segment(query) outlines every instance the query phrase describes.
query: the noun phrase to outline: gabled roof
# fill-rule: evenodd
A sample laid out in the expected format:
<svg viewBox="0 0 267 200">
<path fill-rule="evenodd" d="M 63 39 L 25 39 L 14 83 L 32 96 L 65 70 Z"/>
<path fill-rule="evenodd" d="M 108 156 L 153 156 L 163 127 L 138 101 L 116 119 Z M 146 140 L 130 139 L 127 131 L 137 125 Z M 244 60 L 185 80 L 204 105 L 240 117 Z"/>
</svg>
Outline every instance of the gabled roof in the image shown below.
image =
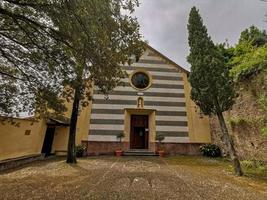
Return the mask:
<svg viewBox="0 0 267 200">
<path fill-rule="evenodd" d="M 158 51 L 149 45 L 150 44 L 145 43 L 145 44 L 147 47 L 149 49 L 153 51 L 158 55 L 169 63 L 173 65 L 180 70 L 187 74 L 191 73 L 190 72 L 173 61 Z"/>
</svg>

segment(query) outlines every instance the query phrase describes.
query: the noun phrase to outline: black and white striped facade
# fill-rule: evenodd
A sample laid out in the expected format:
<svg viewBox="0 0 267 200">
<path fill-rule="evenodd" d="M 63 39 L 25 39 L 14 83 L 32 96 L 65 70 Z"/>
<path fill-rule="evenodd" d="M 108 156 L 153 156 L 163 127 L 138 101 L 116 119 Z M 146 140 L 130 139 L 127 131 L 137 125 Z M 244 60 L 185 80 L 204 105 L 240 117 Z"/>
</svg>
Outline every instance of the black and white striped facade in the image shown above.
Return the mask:
<svg viewBox="0 0 267 200">
<path fill-rule="evenodd" d="M 183 74 L 186 73 L 148 48 L 138 62 L 130 65 L 132 66 L 123 66 L 123 67 L 129 75 L 137 70 L 145 70 L 152 78 L 152 84 L 147 90 L 139 91 L 131 86 L 129 78 L 124 78 L 125 86 L 116 87 L 107 100 L 104 95 L 98 93 L 97 88 L 94 91 L 89 130 L 88 141 L 111 142 L 118 141 L 116 136 L 120 133 L 125 131 L 125 108 L 137 108 L 137 99 L 141 96 L 144 100 L 144 109 L 154 109 L 156 113 L 155 117 L 156 133 L 160 133 L 165 136 L 164 143 L 189 143 L 189 134 L 187 113 Z"/>
</svg>

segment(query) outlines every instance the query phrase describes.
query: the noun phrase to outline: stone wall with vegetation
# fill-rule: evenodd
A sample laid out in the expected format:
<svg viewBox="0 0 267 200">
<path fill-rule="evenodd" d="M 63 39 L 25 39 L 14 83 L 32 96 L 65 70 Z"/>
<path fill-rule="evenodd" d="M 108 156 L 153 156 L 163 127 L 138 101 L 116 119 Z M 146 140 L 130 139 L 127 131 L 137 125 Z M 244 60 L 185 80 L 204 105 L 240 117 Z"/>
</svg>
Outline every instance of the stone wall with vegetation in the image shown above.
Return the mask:
<svg viewBox="0 0 267 200">
<path fill-rule="evenodd" d="M 267 71 L 264 70 L 259 73 L 254 74 L 254 75 L 237 83 L 236 88 L 238 95 L 236 102 L 231 110 L 226 113 L 225 112 L 225 116 L 229 130 L 234 141 L 238 154 L 241 159 L 250 160 L 259 160 L 267 162 L 267 94 Z M 210 120 L 212 133 L 212 142 L 220 146 L 224 155 L 227 155 L 226 147 L 223 139 L 218 121 L 216 117 L 212 117 Z"/>
</svg>

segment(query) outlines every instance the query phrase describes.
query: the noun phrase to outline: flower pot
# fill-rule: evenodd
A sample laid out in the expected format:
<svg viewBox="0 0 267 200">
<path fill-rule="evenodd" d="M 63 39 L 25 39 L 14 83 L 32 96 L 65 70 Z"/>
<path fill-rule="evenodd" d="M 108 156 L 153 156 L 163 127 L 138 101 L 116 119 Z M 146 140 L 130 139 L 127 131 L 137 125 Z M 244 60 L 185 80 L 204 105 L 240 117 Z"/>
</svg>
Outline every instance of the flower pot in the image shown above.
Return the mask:
<svg viewBox="0 0 267 200">
<path fill-rule="evenodd" d="M 160 157 L 164 157 L 165 153 L 163 150 L 159 150 L 158 153 Z"/>
<path fill-rule="evenodd" d="M 116 156 L 118 157 L 122 156 L 123 151 L 121 150 L 116 150 L 115 153 Z"/>
</svg>

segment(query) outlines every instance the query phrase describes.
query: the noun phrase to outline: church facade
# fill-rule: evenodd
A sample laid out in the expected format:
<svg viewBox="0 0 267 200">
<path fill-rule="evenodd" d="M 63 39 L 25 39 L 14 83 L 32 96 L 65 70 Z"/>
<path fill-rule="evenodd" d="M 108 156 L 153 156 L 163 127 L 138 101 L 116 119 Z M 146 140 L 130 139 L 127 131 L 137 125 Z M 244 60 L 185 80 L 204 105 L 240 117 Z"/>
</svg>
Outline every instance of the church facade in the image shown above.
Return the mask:
<svg viewBox="0 0 267 200">
<path fill-rule="evenodd" d="M 200 115 L 201 114 L 190 98 L 190 87 L 187 78 L 189 72 L 184 69 L 148 45 L 146 50 L 138 61 L 130 65 L 122 66 L 129 76 L 123 79 L 124 86 L 118 86 L 107 96 L 102 95 L 95 87 L 92 103 L 88 136 L 88 140 L 83 142 L 87 147 L 89 154 L 114 152 L 115 148 L 123 148 L 123 150 L 138 149 L 147 149 L 151 151 L 156 151 L 157 147 L 156 135 L 161 135 L 163 138 L 162 143 L 167 151 L 171 153 L 193 153 L 197 151 L 199 144 L 210 142 L 210 134 L 208 118 Z"/>
<path fill-rule="evenodd" d="M 94 88 L 92 102 L 80 112 L 78 119 L 76 133 L 76 144 L 86 146 L 86 155 L 114 154 L 114 150 L 121 149 L 124 151 L 135 150 L 146 150 L 152 152 L 156 152 L 158 148 L 158 144 L 155 137 L 159 135 L 163 138 L 161 145 L 167 153 L 174 154 L 195 154 L 199 153 L 199 145 L 211 142 L 209 121 L 208 117 L 202 115 L 198 108 L 190 98 L 190 86 L 188 80 L 188 75 L 190 73 L 148 45 L 147 48 L 141 57 L 139 61 L 129 65 L 122 66 L 123 70 L 127 71 L 128 77 L 123 79 L 124 84 L 115 88 L 108 96 L 105 96 L 98 91 L 97 87 Z M 0 161 L 12 159 L 54 154 L 58 155 L 62 155 L 66 154 L 67 150 L 69 127 L 68 121 L 54 118 L 35 120 L 34 119 L 15 119 L 13 120 L 19 122 L 20 126 L 15 126 L 4 123 L 0 123 Z M 65 103 L 68 109 L 65 114 L 65 118 L 70 118 L 72 102 Z"/>
</svg>

